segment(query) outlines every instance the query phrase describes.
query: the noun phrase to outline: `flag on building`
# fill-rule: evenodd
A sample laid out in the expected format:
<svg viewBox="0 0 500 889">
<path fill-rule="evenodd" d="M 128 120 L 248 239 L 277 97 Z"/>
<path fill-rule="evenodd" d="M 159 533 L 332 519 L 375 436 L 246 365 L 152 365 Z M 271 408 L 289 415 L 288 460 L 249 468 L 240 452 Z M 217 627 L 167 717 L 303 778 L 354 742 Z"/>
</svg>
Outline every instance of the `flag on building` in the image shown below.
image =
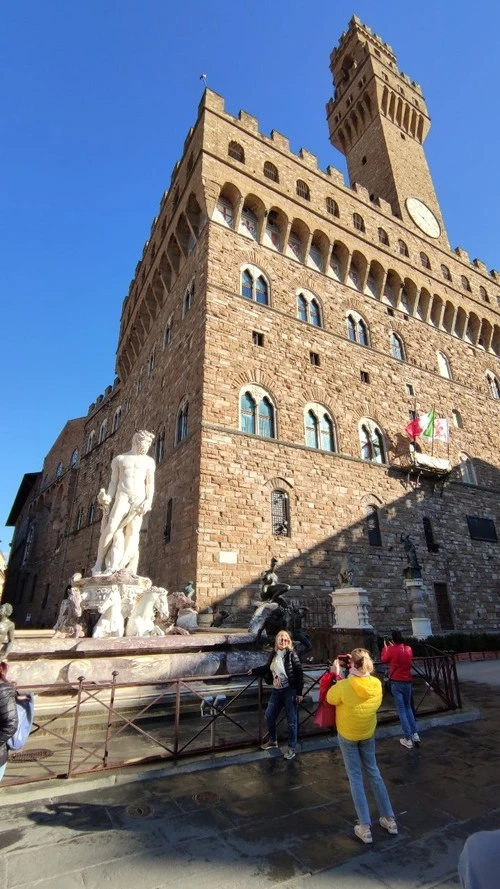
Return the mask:
<svg viewBox="0 0 500 889">
<path fill-rule="evenodd" d="M 412 440 L 421 435 L 424 435 L 432 437 L 434 433 L 435 411 L 434 410 L 421 415 L 413 420 L 405 427 L 405 431 Z"/>
<path fill-rule="evenodd" d="M 434 440 L 438 440 L 443 442 L 448 443 L 450 439 L 449 428 L 449 423 L 448 419 L 444 418 L 436 418 L 434 424 L 434 434 L 433 436 Z"/>
</svg>

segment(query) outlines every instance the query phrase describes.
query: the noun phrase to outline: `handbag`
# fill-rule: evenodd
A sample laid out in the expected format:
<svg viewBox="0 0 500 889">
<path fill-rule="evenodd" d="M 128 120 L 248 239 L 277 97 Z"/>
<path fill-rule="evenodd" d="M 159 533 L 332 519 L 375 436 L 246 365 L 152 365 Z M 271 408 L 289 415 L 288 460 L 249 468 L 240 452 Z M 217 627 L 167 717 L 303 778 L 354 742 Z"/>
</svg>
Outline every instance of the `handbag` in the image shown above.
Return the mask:
<svg viewBox="0 0 500 889">
<path fill-rule="evenodd" d="M 336 720 L 336 709 L 335 705 L 330 704 L 325 700 L 319 702 L 319 705 L 313 717 L 313 721 L 317 726 L 321 728 L 334 727 Z"/>
</svg>

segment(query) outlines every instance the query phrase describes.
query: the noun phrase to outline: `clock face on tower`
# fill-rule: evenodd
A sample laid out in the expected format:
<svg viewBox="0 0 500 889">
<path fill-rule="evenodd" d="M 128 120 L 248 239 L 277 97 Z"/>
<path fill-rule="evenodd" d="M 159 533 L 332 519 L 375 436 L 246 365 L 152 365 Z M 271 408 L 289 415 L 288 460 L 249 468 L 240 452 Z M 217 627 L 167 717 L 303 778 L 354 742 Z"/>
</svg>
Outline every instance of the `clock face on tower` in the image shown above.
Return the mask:
<svg viewBox="0 0 500 889">
<path fill-rule="evenodd" d="M 415 224 L 428 236 L 432 238 L 438 238 L 441 233 L 440 225 L 434 213 L 420 200 L 414 197 L 410 197 L 406 199 L 406 207 L 409 214 Z"/>
</svg>

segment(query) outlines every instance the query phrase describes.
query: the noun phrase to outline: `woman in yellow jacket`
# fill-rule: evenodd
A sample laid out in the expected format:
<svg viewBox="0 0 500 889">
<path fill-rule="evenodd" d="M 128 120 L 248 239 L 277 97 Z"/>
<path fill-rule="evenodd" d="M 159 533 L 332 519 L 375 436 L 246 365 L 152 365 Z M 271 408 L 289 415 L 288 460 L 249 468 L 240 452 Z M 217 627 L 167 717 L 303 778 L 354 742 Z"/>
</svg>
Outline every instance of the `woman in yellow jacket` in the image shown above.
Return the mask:
<svg viewBox="0 0 500 889">
<path fill-rule="evenodd" d="M 391 834 L 397 834 L 398 830 L 390 800 L 376 761 L 374 734 L 377 722 L 376 714 L 382 702 L 382 688 L 380 680 L 372 675 L 374 669 L 373 662 L 367 650 L 357 648 L 351 651 L 348 678 L 331 687 L 325 700 L 336 706 L 336 722 L 339 747 L 341 751 L 359 823 L 354 828 L 355 835 L 365 843 L 372 843 L 370 814 L 363 781 L 363 768 L 368 776 L 379 812 L 379 824 Z M 331 672 L 340 673 L 340 662 L 336 659 L 331 666 Z"/>
</svg>

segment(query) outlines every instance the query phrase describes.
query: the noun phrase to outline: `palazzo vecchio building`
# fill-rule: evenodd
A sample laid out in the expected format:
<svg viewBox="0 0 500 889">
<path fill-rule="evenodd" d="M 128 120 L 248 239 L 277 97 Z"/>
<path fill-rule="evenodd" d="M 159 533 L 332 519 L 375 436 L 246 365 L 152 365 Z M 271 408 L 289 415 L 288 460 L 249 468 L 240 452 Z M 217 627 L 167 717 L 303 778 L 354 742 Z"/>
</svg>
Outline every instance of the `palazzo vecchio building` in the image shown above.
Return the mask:
<svg viewBox="0 0 500 889">
<path fill-rule="evenodd" d="M 142 527 L 139 572 L 172 591 L 194 581 L 199 608 L 222 602 L 230 624 L 244 626 L 258 592 L 260 575 L 275 555 L 280 579 L 291 584 L 291 598 L 310 607 L 309 622 L 316 626 L 328 619 L 329 596 L 348 560 L 353 584 L 368 590 L 371 621 L 380 633 L 395 625 L 410 631 L 410 607 L 402 576 L 406 561 L 401 535 L 410 535 L 421 564 L 426 611 L 434 631 L 500 628 L 499 569 L 500 275 L 460 248 L 451 249 L 423 147 L 431 123 L 421 87 L 399 70 L 392 48 L 354 17 L 331 55 L 334 95 L 326 105 L 330 142 L 346 156 L 350 182 L 336 169 L 319 170 L 316 157 L 305 149 L 294 155 L 285 136 L 275 131 L 266 137 L 251 114 L 228 115 L 222 97 L 207 88 L 151 230 L 122 309 L 117 351 L 117 378 L 91 406 L 86 417 L 68 421 L 39 471 L 25 474 L 8 520 L 15 528 L 3 600 L 12 602 L 17 626 L 52 627 L 69 578 L 75 570 L 89 573 L 96 556 L 101 516 L 95 496 L 109 482 L 111 457 L 129 449 L 134 431 L 143 427 L 155 433 L 156 491 L 153 506 Z M 414 417 L 434 409 L 436 418 L 449 420 L 449 442 L 418 437 L 413 448 L 404 428 Z"/>
</svg>

